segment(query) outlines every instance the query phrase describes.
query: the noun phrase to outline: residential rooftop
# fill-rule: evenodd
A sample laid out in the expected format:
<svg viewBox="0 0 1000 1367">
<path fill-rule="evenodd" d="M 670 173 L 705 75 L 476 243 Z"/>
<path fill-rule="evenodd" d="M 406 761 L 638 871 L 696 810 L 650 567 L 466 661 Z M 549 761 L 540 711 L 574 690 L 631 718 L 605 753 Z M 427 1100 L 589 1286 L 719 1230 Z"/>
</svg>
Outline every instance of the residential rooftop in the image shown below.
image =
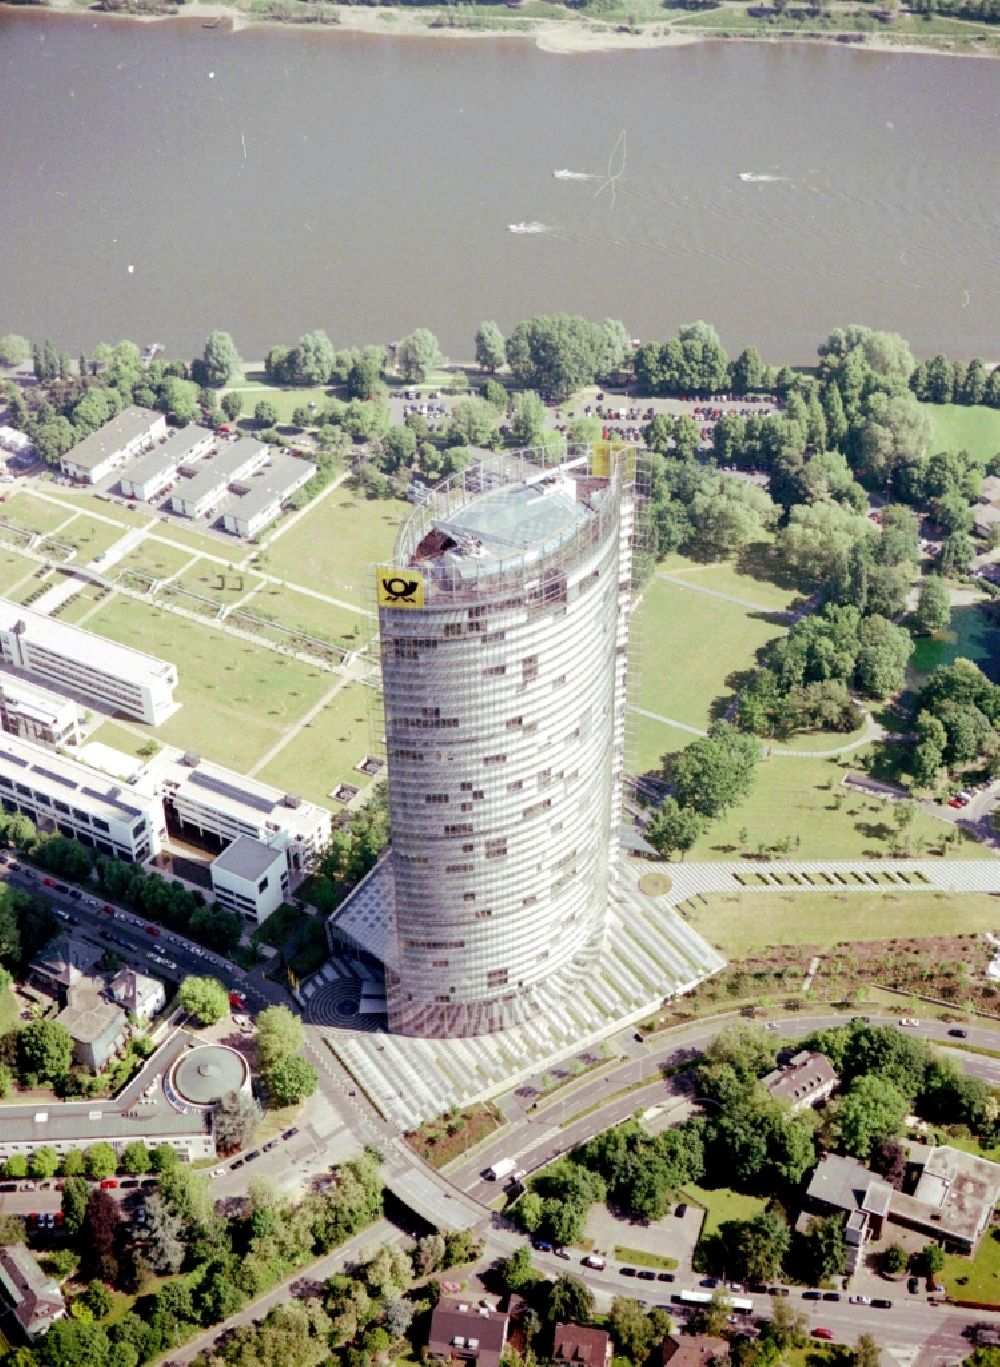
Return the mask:
<svg viewBox="0 0 1000 1367">
<path fill-rule="evenodd" d="M 211 431 L 196 424 L 192 424 L 171 433 L 165 440 L 143 455 L 122 474 L 131 483 L 143 483 L 164 471 L 183 463 L 188 454 L 207 439 L 215 439 Z"/>
<path fill-rule="evenodd" d="M 152 424 L 163 417 L 160 413 L 131 404 L 68 451 L 64 459 L 84 469 L 94 469 L 148 430 Z"/>
<path fill-rule="evenodd" d="M 792 1057 L 788 1063 L 774 1070 L 762 1079 L 762 1084 L 772 1099 L 790 1103 L 794 1106 L 809 1105 L 814 1098 L 829 1094 L 839 1083 L 839 1078 L 831 1063 L 823 1054 L 815 1051 L 803 1050 Z"/>
<path fill-rule="evenodd" d="M 276 861 L 286 865 L 286 857 L 284 853 L 263 842 L 247 836 L 240 836 L 228 846 L 212 863 L 213 870 L 217 869 L 248 881 L 257 881 L 269 871 Z"/>
<path fill-rule="evenodd" d="M 249 481 L 245 492 L 231 511 L 240 518 L 248 521 L 271 508 L 276 499 L 284 498 L 298 487 L 316 471 L 313 464 L 294 457 L 273 457 L 271 463 Z"/>
<path fill-rule="evenodd" d="M 251 437 L 241 437 L 235 441 L 222 444 L 215 455 L 208 460 L 200 463 L 194 476 L 176 487 L 174 496 L 181 497 L 186 501 L 197 503 L 236 477 L 247 463 L 263 455 L 269 449 L 266 445 Z"/>
</svg>

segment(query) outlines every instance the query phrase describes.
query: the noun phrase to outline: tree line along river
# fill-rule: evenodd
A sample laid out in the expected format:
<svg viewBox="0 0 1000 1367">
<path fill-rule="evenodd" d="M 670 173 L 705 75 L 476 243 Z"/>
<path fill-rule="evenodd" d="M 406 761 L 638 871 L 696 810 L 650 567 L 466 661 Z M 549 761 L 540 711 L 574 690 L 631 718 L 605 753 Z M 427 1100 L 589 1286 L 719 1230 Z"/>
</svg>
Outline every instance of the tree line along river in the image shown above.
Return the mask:
<svg viewBox="0 0 1000 1367">
<path fill-rule="evenodd" d="M 992 61 L 792 45 L 707 43 L 646 51 L 554 56 L 518 39 L 389 38 L 283 29 L 207 30 L 192 20 L 148 23 L 2 9 L 0 13 L 0 275 L 0 330 L 48 336 L 72 351 L 126 335 L 190 355 L 214 326 L 230 329 L 245 357 L 323 325 L 338 345 L 395 339 L 419 324 L 433 328 L 452 357 L 470 357 L 477 322 L 494 316 L 504 329 L 531 313 L 560 310 L 623 318 L 636 337 L 663 337 L 695 317 L 714 321 L 731 351 L 754 341 L 770 360 L 806 361 L 832 326 L 857 321 L 902 332 L 918 352 L 997 358 L 1000 293 L 1000 68 Z"/>
</svg>

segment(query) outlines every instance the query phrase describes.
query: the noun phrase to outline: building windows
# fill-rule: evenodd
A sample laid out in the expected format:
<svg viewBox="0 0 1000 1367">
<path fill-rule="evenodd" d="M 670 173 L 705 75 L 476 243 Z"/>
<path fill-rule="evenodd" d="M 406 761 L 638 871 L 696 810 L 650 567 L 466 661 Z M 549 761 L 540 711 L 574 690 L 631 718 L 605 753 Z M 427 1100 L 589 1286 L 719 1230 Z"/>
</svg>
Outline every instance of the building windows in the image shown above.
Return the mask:
<svg viewBox="0 0 1000 1367">
<path fill-rule="evenodd" d="M 442 833 L 446 836 L 455 836 L 470 835 L 474 832 L 471 823 L 458 823 L 450 825 L 445 825 Z"/>
<path fill-rule="evenodd" d="M 490 766 L 507 763 L 507 758 L 506 754 L 493 754 L 484 756 L 483 761 L 484 766 Z"/>
<path fill-rule="evenodd" d="M 535 654 L 522 659 L 522 683 L 527 684 L 537 679 L 539 671 L 539 657 Z"/>
<path fill-rule="evenodd" d="M 432 805 L 443 805 L 448 804 L 449 798 L 447 794 L 439 794 L 434 793 L 430 794 L 426 794 L 424 799 L 425 803 Z"/>
<path fill-rule="evenodd" d="M 474 871 L 474 865 L 470 863 L 463 863 L 461 864 L 450 864 L 445 866 L 445 870 L 446 874 L 466 874 Z"/>
<path fill-rule="evenodd" d="M 493 988 L 505 986 L 508 981 L 508 969 L 504 968 L 499 968 L 487 971 L 487 987 Z"/>
<path fill-rule="evenodd" d="M 507 855 L 507 841 L 506 837 L 488 838 L 485 844 L 485 857 L 488 859 L 496 859 Z"/>
<path fill-rule="evenodd" d="M 463 903 L 470 903 L 476 900 L 476 892 L 464 892 L 462 898 Z"/>
<path fill-rule="evenodd" d="M 517 730 L 523 726 L 523 716 L 519 715 L 508 719 L 506 722 L 506 728 L 508 731 Z"/>
<path fill-rule="evenodd" d="M 506 675 L 507 669 L 506 665 L 497 665 L 484 668 L 481 675 L 485 678 L 501 677 Z"/>
</svg>

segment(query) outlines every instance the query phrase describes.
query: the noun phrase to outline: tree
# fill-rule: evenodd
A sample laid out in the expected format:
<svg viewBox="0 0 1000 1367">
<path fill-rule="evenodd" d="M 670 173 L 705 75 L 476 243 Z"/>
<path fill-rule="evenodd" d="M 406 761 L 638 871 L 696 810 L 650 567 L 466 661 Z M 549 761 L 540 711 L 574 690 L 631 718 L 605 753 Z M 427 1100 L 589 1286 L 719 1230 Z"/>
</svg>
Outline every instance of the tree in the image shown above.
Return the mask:
<svg viewBox="0 0 1000 1367">
<path fill-rule="evenodd" d="M 18 1038 L 22 1075 L 33 1076 L 43 1082 L 58 1083 L 68 1072 L 72 1061 L 73 1049 L 72 1040 L 66 1028 L 55 1020 L 43 1019 L 29 1023 L 20 1033 Z"/>
<path fill-rule="evenodd" d="M 93 1180 L 103 1180 L 113 1176 L 117 1170 L 118 1160 L 116 1152 L 111 1144 L 105 1141 L 98 1141 L 89 1146 L 86 1151 L 87 1174 Z"/>
<path fill-rule="evenodd" d="M 37 1351 L 38 1359 L 43 1367 L 109 1367 L 111 1350 L 108 1336 L 103 1327 L 92 1323 L 84 1323 L 72 1318 L 59 1319 L 50 1327 Z"/>
<path fill-rule="evenodd" d="M 867 1332 L 859 1336 L 853 1355 L 849 1358 L 854 1367 L 881 1367 L 881 1350 L 874 1336 Z"/>
<path fill-rule="evenodd" d="M 946 629 L 950 621 L 951 610 L 949 589 L 939 575 L 927 575 L 922 581 L 916 609 L 913 615 L 913 628 L 920 634 L 931 634 Z"/>
<path fill-rule="evenodd" d="M 498 1271 L 501 1280 L 508 1293 L 520 1293 L 538 1281 L 538 1275 L 532 1266 L 531 1249 L 522 1243 L 510 1256 L 500 1261 Z"/>
<path fill-rule="evenodd" d="M 552 1282 L 549 1289 L 546 1312 L 550 1323 L 576 1323 L 584 1326 L 590 1323 L 594 1308 L 594 1295 L 579 1277 L 564 1274 Z"/>
<path fill-rule="evenodd" d="M 929 418 L 912 393 L 891 396 L 877 391 L 867 400 L 865 417 L 860 430 L 859 443 L 859 461 L 862 470 L 883 483 L 888 483 L 897 467 L 924 455 L 929 445 L 932 431 Z"/>
<path fill-rule="evenodd" d="M 434 334 L 425 328 L 418 328 L 398 344 L 396 356 L 397 365 L 405 380 L 423 381 L 429 371 L 443 364 L 443 358 L 438 341 Z"/>
<path fill-rule="evenodd" d="M 483 321 L 477 330 L 475 338 L 475 358 L 478 365 L 492 374 L 505 364 L 506 357 L 504 337 L 498 325 L 492 321 Z"/>
<path fill-rule="evenodd" d="M 190 975 L 182 980 L 178 992 L 178 1000 L 183 1009 L 190 1013 L 197 1023 L 203 1026 L 214 1024 L 229 1013 L 229 996 L 226 987 L 215 978 Z"/>
<path fill-rule="evenodd" d="M 243 1092 L 230 1091 L 221 1098 L 214 1111 L 214 1122 L 216 1142 L 222 1153 L 249 1147 L 255 1130 L 262 1117 L 261 1108 L 253 1097 Z"/>
<path fill-rule="evenodd" d="M 63 1214 L 65 1233 L 74 1237 L 83 1227 L 90 1191 L 89 1185 L 83 1177 L 71 1176 L 64 1181 L 61 1197 L 61 1210 Z"/>
<path fill-rule="evenodd" d="M 805 1263 L 804 1274 L 811 1284 L 815 1285 L 843 1273 L 846 1264 L 847 1248 L 843 1227 L 843 1217 L 838 1214 L 825 1217 L 812 1217 L 804 1239 Z"/>
<path fill-rule="evenodd" d="M 286 1006 L 280 1005 L 267 1008 L 257 1018 L 257 1053 L 260 1067 L 266 1071 L 290 1055 L 295 1054 L 303 1048 L 305 1041 L 305 1032 L 301 1021 Z"/>
<path fill-rule="evenodd" d="M 284 1107 L 299 1103 L 315 1092 L 318 1079 L 316 1069 L 303 1058 L 295 1054 L 278 1060 L 265 1070 L 265 1080 L 271 1104 L 276 1107 Z"/>
<path fill-rule="evenodd" d="M 0 366 L 7 367 L 21 366 L 31 355 L 30 343 L 24 338 L 16 334 L 6 334 L 0 338 Z"/>
<path fill-rule="evenodd" d="M 791 1243 L 791 1232 L 785 1219 L 776 1211 L 765 1211 L 749 1220 L 735 1220 L 723 1222 L 720 1226 L 718 1236 L 724 1268 L 728 1275 L 744 1281 L 760 1282 L 770 1280 L 778 1275 Z"/>
<path fill-rule="evenodd" d="M 935 1277 L 938 1272 L 942 1270 L 946 1262 L 946 1256 L 942 1247 L 935 1243 L 929 1243 L 924 1246 L 919 1255 L 919 1262 L 924 1274 L 929 1277 Z"/>
<path fill-rule="evenodd" d="M 399 1296 L 393 1296 L 385 1302 L 383 1313 L 383 1322 L 387 1333 L 392 1341 L 398 1340 L 407 1334 L 413 1319 L 414 1309 L 411 1303 Z"/>
<path fill-rule="evenodd" d="M 355 356 L 348 371 L 346 383 L 349 398 L 366 400 L 380 390 L 382 373 L 385 362 L 385 353 L 381 347 L 370 347 Z"/>
<path fill-rule="evenodd" d="M 260 428 L 270 428 L 275 426 L 279 416 L 277 408 L 274 403 L 268 400 L 259 400 L 254 409 L 254 420 Z"/>
<path fill-rule="evenodd" d="M 48 1179 L 53 1177 L 59 1169 L 59 1155 L 52 1146 L 42 1146 L 32 1151 L 28 1165 L 30 1176 L 37 1179 Z"/>
<path fill-rule="evenodd" d="M 797 579 L 810 584 L 827 580 L 848 564 L 855 546 L 873 548 L 878 534 L 868 519 L 833 502 L 794 506 L 791 510 L 786 526 L 778 533 L 776 544 L 785 566 Z"/>
<path fill-rule="evenodd" d="M 193 382 L 172 375 L 166 377 L 159 388 L 156 405 L 174 422 L 184 424 L 197 421 L 200 415 L 197 385 Z"/>
<path fill-rule="evenodd" d="M 676 850 L 685 853 L 694 845 L 705 826 L 705 817 L 691 807 L 683 807 L 674 797 L 666 797 L 654 814 L 645 832 L 647 838 L 654 848 L 663 858 L 669 859 Z"/>
<path fill-rule="evenodd" d="M 95 1319 L 103 1319 L 109 1314 L 114 1305 L 114 1297 L 108 1288 L 101 1281 L 93 1280 L 89 1284 L 82 1298 L 87 1307 Z"/>
<path fill-rule="evenodd" d="M 507 339 L 506 356 L 512 372 L 521 385 L 534 389 L 556 402 L 560 402 L 582 386 L 591 383 L 600 371 L 608 350 L 608 337 L 602 328 L 578 316 L 558 314 L 535 316 L 519 323 Z"/>
<path fill-rule="evenodd" d="M 227 419 L 231 422 L 236 422 L 243 410 L 243 398 L 241 394 L 235 391 L 230 391 L 223 395 L 220 401 L 220 406 Z"/>
<path fill-rule="evenodd" d="M 82 1256 L 81 1265 L 86 1274 L 113 1283 L 118 1279 L 117 1239 L 121 1220 L 121 1214 L 117 1203 L 106 1190 L 96 1188 L 91 1190 L 87 1204 L 80 1242 Z"/>
<path fill-rule="evenodd" d="M 888 1079 L 872 1074 L 856 1077 L 836 1109 L 833 1126 L 846 1153 L 865 1160 L 877 1143 L 894 1138 L 900 1133 L 908 1108 L 907 1098 Z"/>
<path fill-rule="evenodd" d="M 461 444 L 469 446 L 492 446 L 496 440 L 499 418 L 496 408 L 484 399 L 472 398 L 457 403 L 452 410 L 451 419 L 451 437 Z"/>
<path fill-rule="evenodd" d="M 84 433 L 77 433 L 67 418 L 60 416 L 44 423 L 34 431 L 34 443 L 37 454 L 46 464 L 53 465 L 77 442 Z"/>
<path fill-rule="evenodd" d="M 622 1296 L 614 1296 L 608 1323 L 615 1344 L 620 1354 L 638 1366 L 645 1362 L 652 1348 L 656 1331 L 652 1319 L 633 1298 Z"/>
<path fill-rule="evenodd" d="M 209 336 L 206 342 L 203 355 L 203 366 L 204 382 L 209 385 L 220 388 L 230 383 L 240 370 L 240 359 L 233 338 L 228 332 L 215 330 Z"/>
<path fill-rule="evenodd" d="M 515 442 L 521 446 L 531 446 L 535 444 L 544 429 L 546 420 L 546 408 L 537 392 L 527 390 L 514 395 L 510 430 Z"/>
<path fill-rule="evenodd" d="M 130 1142 L 123 1147 L 120 1160 L 120 1166 L 122 1171 L 134 1176 L 139 1176 L 149 1172 L 151 1164 L 150 1152 L 146 1144 L 141 1139 Z"/>
<path fill-rule="evenodd" d="M 732 386 L 737 394 L 746 394 L 761 390 L 766 387 L 768 375 L 767 367 L 757 348 L 752 346 L 743 350 L 732 364 Z"/>
<path fill-rule="evenodd" d="M 170 1207 L 159 1192 L 153 1192 L 148 1198 L 146 1204 L 146 1254 L 152 1267 L 161 1274 L 172 1275 L 179 1271 L 184 1259 L 186 1248 L 184 1238 L 184 1221 L 181 1215 Z"/>
<path fill-rule="evenodd" d="M 757 738 L 739 732 L 729 722 L 719 722 L 713 726 L 708 736 L 697 740 L 675 756 L 668 757 L 664 772 L 675 788 L 677 800 L 681 806 L 692 809 L 709 819 L 714 819 L 749 794 L 754 782 L 755 768 L 762 751 Z"/>
<path fill-rule="evenodd" d="M 598 365 L 598 375 L 604 377 L 609 381 L 614 381 L 625 368 L 630 348 L 630 334 L 621 320 L 606 318 L 601 326 L 603 341 L 603 348 Z"/>
<path fill-rule="evenodd" d="M 890 1275 L 898 1275 L 906 1270 L 908 1263 L 908 1256 L 904 1248 L 897 1243 L 892 1243 L 884 1252 L 881 1259 L 883 1270 Z"/>
<path fill-rule="evenodd" d="M 306 385 L 322 385 L 328 383 L 334 365 L 335 355 L 333 345 L 324 330 L 318 329 L 301 337 L 298 345 L 291 354 L 289 362 L 294 372 L 294 378 L 299 382 Z"/>
</svg>

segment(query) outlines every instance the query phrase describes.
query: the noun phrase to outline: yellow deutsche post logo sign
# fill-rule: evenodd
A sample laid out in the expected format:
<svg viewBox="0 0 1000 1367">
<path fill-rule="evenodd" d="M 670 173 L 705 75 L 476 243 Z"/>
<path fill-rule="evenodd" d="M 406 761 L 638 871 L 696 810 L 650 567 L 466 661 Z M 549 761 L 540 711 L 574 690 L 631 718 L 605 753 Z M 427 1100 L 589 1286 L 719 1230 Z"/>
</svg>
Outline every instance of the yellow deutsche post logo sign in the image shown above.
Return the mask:
<svg viewBox="0 0 1000 1367">
<path fill-rule="evenodd" d="M 412 609 L 424 607 L 424 585 L 423 576 L 417 571 L 410 570 L 380 569 L 376 571 L 377 602 L 380 607 Z"/>
</svg>

